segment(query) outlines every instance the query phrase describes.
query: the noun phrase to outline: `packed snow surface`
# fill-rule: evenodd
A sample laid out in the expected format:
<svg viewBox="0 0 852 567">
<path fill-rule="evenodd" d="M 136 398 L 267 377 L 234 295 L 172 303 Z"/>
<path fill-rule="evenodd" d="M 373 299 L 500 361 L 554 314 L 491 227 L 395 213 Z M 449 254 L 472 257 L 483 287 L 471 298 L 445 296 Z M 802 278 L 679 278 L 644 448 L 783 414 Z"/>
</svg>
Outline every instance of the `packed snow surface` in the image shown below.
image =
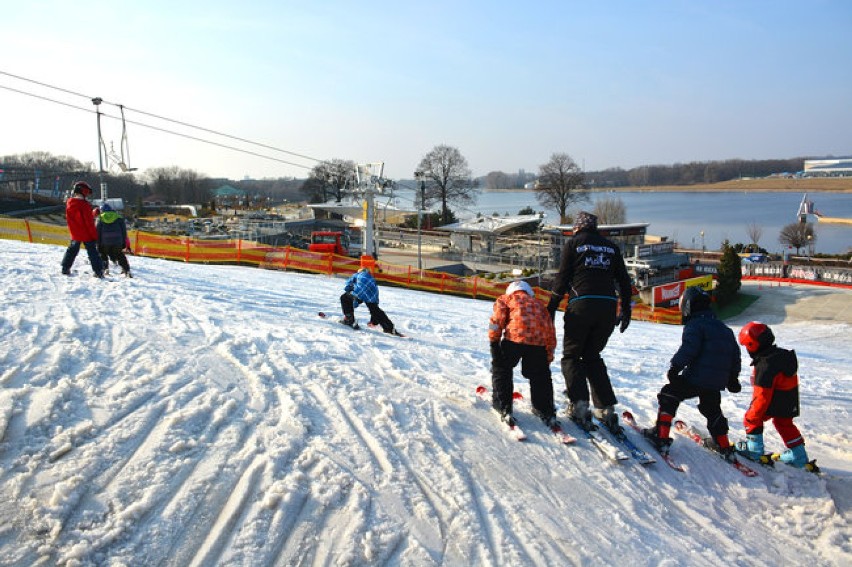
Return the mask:
<svg viewBox="0 0 852 567">
<path fill-rule="evenodd" d="M 61 247 L 4 241 L 0 250 L 0 361 L 0 565 L 210 566 L 361 565 L 461 566 L 592 565 L 852 565 L 852 447 L 849 327 L 841 323 L 780 323 L 773 326 L 780 345 L 797 350 L 800 364 L 802 415 L 796 420 L 824 474 L 819 476 L 780 465 L 751 479 L 682 436 L 675 439 L 671 455 L 688 469 L 680 474 L 660 461 L 645 468 L 634 460 L 612 465 L 583 439 L 564 447 L 530 414 L 528 384 L 516 370 L 516 414 L 529 439 L 521 444 L 502 431 L 494 411 L 473 394 L 477 384 L 491 385 L 486 327 L 492 303 L 381 286 L 382 306 L 408 339 L 365 329 L 357 332 L 337 323 L 342 278 L 223 266 L 207 266 L 131 257 L 135 279 L 95 280 L 82 253 L 71 278 L 60 275 Z M 614 333 L 604 355 L 621 404 L 650 426 L 669 359 L 679 345 L 681 328 L 635 321 L 624 334 Z M 734 440 L 743 436 L 741 421 L 750 399 L 749 360 L 743 351 L 743 393 L 722 397 Z M 678 416 L 705 431 L 694 401 L 682 405 Z M 734 327 L 760 315 L 760 301 L 730 324 Z M 782 449 L 771 423 L 766 434 L 768 449 Z M 552 365 L 556 393 L 564 389 L 558 359 Z M 631 429 L 634 442 L 651 450 Z M 366 324 L 365 307 L 355 313 Z M 322 321 L 319 310 L 336 316 Z"/>
</svg>

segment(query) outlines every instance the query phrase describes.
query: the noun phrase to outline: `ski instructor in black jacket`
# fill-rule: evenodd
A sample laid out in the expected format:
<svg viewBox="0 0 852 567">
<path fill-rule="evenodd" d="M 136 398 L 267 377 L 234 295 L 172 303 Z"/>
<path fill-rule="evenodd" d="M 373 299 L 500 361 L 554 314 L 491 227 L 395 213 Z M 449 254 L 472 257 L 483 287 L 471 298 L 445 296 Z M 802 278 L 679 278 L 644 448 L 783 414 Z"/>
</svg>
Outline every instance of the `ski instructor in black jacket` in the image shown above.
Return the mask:
<svg viewBox="0 0 852 567">
<path fill-rule="evenodd" d="M 569 301 L 564 314 L 563 354 L 561 364 L 569 401 L 569 417 L 584 428 L 590 430 L 592 413 L 589 403 L 590 389 L 595 414 L 612 432 L 620 429 L 614 407 L 617 402 L 601 353 L 617 325 L 623 334 L 631 319 L 631 283 L 620 249 L 612 242 L 598 233 L 596 216 L 587 212 L 579 212 L 575 218 L 574 236 L 565 243 L 561 256 L 560 270 L 554 283 L 548 309 L 553 318 L 564 295 L 569 293 Z M 619 298 L 621 302 L 620 315 L 617 310 Z"/>
</svg>

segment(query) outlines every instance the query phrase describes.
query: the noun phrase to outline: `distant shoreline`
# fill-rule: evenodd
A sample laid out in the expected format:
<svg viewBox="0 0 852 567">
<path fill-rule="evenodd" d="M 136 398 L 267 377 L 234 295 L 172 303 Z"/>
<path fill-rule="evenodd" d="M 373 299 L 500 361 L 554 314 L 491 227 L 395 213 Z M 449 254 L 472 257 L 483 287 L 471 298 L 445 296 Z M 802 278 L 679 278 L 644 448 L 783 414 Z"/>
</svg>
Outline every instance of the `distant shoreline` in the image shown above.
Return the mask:
<svg viewBox="0 0 852 567">
<path fill-rule="evenodd" d="M 790 192 L 794 193 L 821 192 L 852 193 L 852 177 L 845 178 L 774 178 L 752 179 L 739 179 L 717 183 L 685 185 L 647 186 L 636 186 L 590 189 L 591 193 L 648 192 Z M 493 192 L 526 191 L 535 192 L 531 189 L 488 189 L 484 191 Z"/>
</svg>

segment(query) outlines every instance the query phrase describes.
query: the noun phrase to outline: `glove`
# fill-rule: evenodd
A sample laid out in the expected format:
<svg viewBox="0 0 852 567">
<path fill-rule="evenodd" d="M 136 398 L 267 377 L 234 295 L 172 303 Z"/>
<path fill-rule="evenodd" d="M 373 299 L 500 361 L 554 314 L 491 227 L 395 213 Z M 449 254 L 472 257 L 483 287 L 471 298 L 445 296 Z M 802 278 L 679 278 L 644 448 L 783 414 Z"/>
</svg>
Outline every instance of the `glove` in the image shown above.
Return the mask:
<svg viewBox="0 0 852 567">
<path fill-rule="evenodd" d="M 732 393 L 737 393 L 741 392 L 742 388 L 737 376 L 731 376 L 727 385 L 727 390 Z"/>
<path fill-rule="evenodd" d="M 490 343 L 490 349 L 491 353 L 492 361 L 498 361 L 502 359 L 502 350 L 499 341 L 495 341 Z"/>
<path fill-rule="evenodd" d="M 554 295 L 552 295 L 550 300 L 547 306 L 548 313 L 551 315 L 551 319 L 555 321 L 555 315 L 558 309 L 558 307 L 561 301 L 561 298 L 559 298 Z"/>
<path fill-rule="evenodd" d="M 620 332 L 623 333 L 628 327 L 630 323 L 632 315 L 630 306 L 626 307 L 622 307 L 621 311 L 619 315 L 616 320 L 616 325 L 620 327 Z"/>
<path fill-rule="evenodd" d="M 682 381 L 682 377 L 680 374 L 680 370 L 672 366 L 667 372 L 667 378 L 670 383 L 674 384 L 678 383 Z"/>
</svg>

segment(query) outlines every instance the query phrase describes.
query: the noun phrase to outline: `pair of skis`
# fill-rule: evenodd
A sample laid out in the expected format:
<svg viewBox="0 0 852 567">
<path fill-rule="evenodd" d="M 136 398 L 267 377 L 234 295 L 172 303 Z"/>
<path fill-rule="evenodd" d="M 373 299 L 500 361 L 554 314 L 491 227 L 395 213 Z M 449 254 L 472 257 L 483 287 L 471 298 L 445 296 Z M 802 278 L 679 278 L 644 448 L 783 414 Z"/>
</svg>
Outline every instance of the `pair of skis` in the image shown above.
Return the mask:
<svg viewBox="0 0 852 567">
<path fill-rule="evenodd" d="M 676 432 L 686 437 L 702 447 L 708 450 L 728 463 L 745 476 L 750 477 L 758 476 L 758 472 L 739 460 L 737 459 L 729 460 L 723 455 L 708 445 L 698 430 L 688 425 L 682 420 L 677 420 L 673 425 Z M 622 413 L 623 421 L 640 433 L 644 434 L 638 425 L 630 412 L 626 411 Z M 661 453 L 662 458 L 671 468 L 680 472 L 685 472 L 684 468 L 673 460 L 668 453 Z"/>
<path fill-rule="evenodd" d="M 644 437 L 644 434 L 642 430 L 638 425 L 632 413 L 628 411 L 624 411 L 622 414 L 622 421 L 632 428 Z M 669 452 L 663 453 L 661 451 L 660 455 L 664 462 L 671 468 L 679 472 L 685 472 L 685 469 L 680 464 L 676 463 L 672 457 L 667 453 Z"/>
<path fill-rule="evenodd" d="M 385 334 L 392 336 L 403 338 L 408 338 L 407 336 L 394 329 L 393 331 Z M 324 312 L 320 311 L 318 315 L 321 319 L 325 319 L 327 320 L 331 318 L 329 315 Z M 355 330 L 361 330 L 362 328 L 356 321 L 351 325 L 346 325 Z M 371 328 L 377 325 L 369 325 L 367 326 Z M 347 324 L 340 321 L 343 325 Z"/>
<path fill-rule="evenodd" d="M 565 445 L 570 445 L 576 443 L 576 438 L 564 432 L 560 424 L 547 427 L 555 437 L 558 442 Z M 526 435 L 517 424 L 513 417 L 511 423 L 501 422 L 507 429 L 510 437 L 518 441 L 523 441 L 527 439 Z M 489 390 L 483 385 L 478 385 L 475 391 L 477 398 L 484 401 L 490 402 Z M 519 392 L 513 392 L 513 400 L 518 401 L 523 400 L 523 395 Z"/>
</svg>

